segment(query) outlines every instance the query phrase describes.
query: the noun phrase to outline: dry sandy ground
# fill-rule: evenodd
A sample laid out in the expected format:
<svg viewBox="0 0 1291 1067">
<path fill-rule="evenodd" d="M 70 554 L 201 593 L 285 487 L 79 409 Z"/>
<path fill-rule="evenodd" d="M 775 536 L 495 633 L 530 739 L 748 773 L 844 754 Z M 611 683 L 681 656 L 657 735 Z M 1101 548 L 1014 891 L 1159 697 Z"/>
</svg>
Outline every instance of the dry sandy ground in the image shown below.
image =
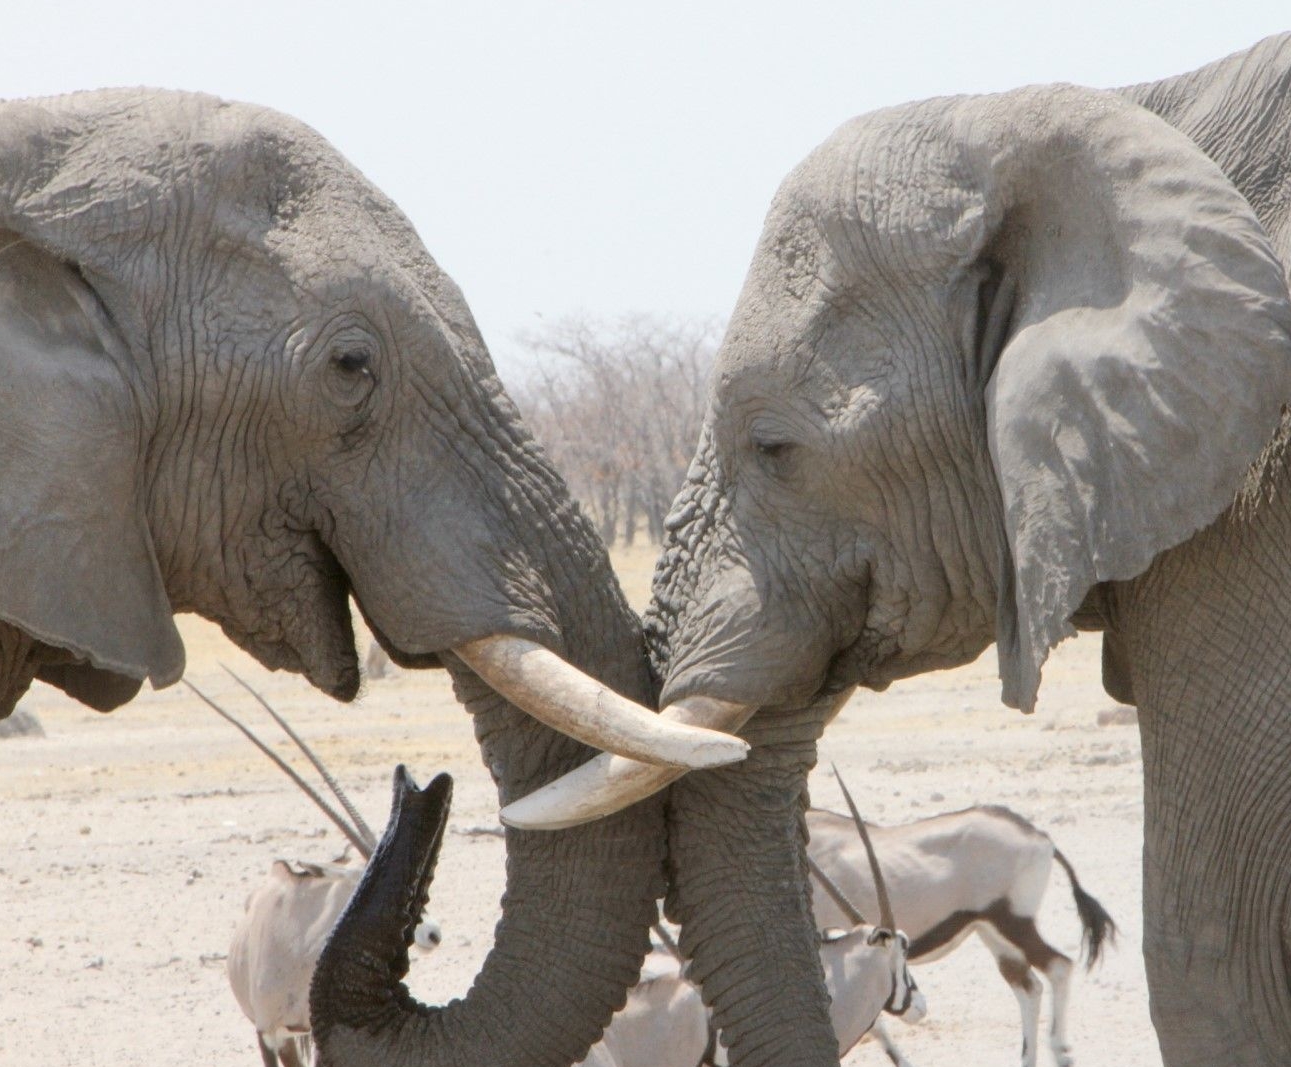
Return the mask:
<svg viewBox="0 0 1291 1067">
<path fill-rule="evenodd" d="M 11 1067 L 57 1064 L 105 1067 L 139 1064 L 258 1065 L 253 1033 L 230 994 L 223 968 L 229 937 L 248 892 L 261 882 L 273 857 L 329 859 L 342 849 L 339 836 L 275 768 L 182 686 L 144 694 L 126 709 L 101 717 L 38 685 L 22 705 L 40 716 L 48 737 L 0 742 L 0 893 L 0 1064 Z M 1040 709 L 1030 719 L 1000 707 L 993 652 L 971 666 L 855 697 L 825 735 L 821 763 L 837 762 L 869 817 L 891 823 L 983 802 L 1006 804 L 1049 831 L 1122 928 L 1121 944 L 1097 972 L 1076 978 L 1070 1033 L 1078 1063 L 1155 1067 L 1160 1061 L 1150 1023 L 1140 952 L 1141 773 L 1137 730 L 1096 725 L 1096 714 L 1113 705 L 1098 683 L 1098 640 L 1086 636 L 1060 648 L 1046 670 Z M 420 781 L 442 768 L 457 776 L 456 803 L 431 900 L 446 935 L 440 952 L 415 963 L 410 983 L 419 995 L 440 1000 L 464 992 L 490 942 L 502 879 L 502 843 L 475 830 L 496 826 L 496 805 L 469 728 L 441 673 L 408 674 L 373 684 L 352 707 L 331 703 L 294 677 L 264 672 L 199 620 L 184 619 L 190 680 L 250 716 L 251 702 L 219 668 L 226 662 L 259 687 L 320 751 L 375 827 L 384 823 L 392 765 L 406 761 Z M 1015 1064 L 1020 1041 L 1017 1005 L 984 948 L 974 941 L 917 974 L 931 1006 L 927 1021 L 912 1029 L 894 1021 L 889 1029 L 919 1067 Z M 1078 950 L 1078 929 L 1065 876 L 1056 870 L 1041 924 L 1048 938 L 1069 954 Z M 622 561 L 630 597 L 643 600 L 651 553 L 639 550 Z M 825 807 L 841 804 L 832 777 L 818 770 L 812 781 L 813 799 Z M 868 1043 L 853 1051 L 846 1063 L 879 1065 L 888 1061 Z"/>
</svg>

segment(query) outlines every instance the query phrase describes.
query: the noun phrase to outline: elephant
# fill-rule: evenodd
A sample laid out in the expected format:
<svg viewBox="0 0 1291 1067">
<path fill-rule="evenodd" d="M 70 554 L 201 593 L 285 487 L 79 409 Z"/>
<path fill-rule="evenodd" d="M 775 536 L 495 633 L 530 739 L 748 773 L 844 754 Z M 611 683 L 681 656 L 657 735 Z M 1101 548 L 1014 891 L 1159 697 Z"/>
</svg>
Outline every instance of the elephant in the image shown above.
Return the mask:
<svg viewBox="0 0 1291 1067">
<path fill-rule="evenodd" d="M 670 515 L 645 626 L 667 716 L 679 702 L 711 699 L 753 748 L 746 762 L 689 774 L 605 755 L 503 811 L 511 826 L 561 826 L 598 818 L 671 785 L 668 910 L 739 1065 L 837 1064 L 815 951 L 804 856 L 804 792 L 818 737 L 848 691 L 965 663 L 996 643 L 1004 704 L 1031 712 L 1049 650 L 1077 630 L 1102 631 L 1104 688 L 1138 709 L 1145 771 L 1144 938 L 1152 1017 L 1167 1066 L 1285 1063 L 1291 1052 L 1291 736 L 1286 640 L 1291 624 L 1291 299 L 1291 34 L 1182 76 L 1111 91 L 1056 85 L 894 106 L 845 123 L 788 175 L 775 196 L 717 357 L 698 451 Z"/>
<path fill-rule="evenodd" d="M 145 680 L 165 687 L 183 674 L 184 650 L 172 616 L 199 612 L 268 668 L 298 672 L 332 698 L 351 700 L 361 685 L 349 598 L 396 664 L 449 670 L 504 803 L 582 763 L 595 746 L 698 767 L 742 757 L 747 743 L 709 730 L 673 727 L 626 698 L 654 707 L 655 690 L 639 620 L 623 599 L 603 545 L 505 395 L 465 301 L 396 207 L 312 128 L 272 110 L 198 94 L 150 90 L 104 90 L 0 104 L 0 455 L 0 718 L 37 678 L 104 712 L 130 701 Z M 390 1047 L 415 1048 L 420 1063 L 564 1065 L 583 1057 L 638 976 L 664 880 L 662 802 L 651 803 L 601 825 L 560 835 L 508 833 L 508 884 L 495 945 L 469 995 L 435 1014 L 408 1009 L 378 1034 L 337 1021 L 330 1032 L 350 1040 L 347 1063 L 387 1063 Z"/>
</svg>

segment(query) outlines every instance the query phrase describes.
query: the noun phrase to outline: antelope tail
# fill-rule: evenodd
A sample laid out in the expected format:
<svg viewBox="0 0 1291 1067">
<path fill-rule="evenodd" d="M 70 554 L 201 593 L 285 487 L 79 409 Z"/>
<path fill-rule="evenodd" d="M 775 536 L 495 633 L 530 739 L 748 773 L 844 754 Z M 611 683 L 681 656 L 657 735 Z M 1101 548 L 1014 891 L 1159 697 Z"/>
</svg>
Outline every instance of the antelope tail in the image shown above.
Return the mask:
<svg viewBox="0 0 1291 1067">
<path fill-rule="evenodd" d="M 1115 923 L 1104 907 L 1090 894 L 1083 889 L 1072 865 L 1059 849 L 1055 847 L 1054 856 L 1067 873 L 1071 887 L 1075 905 L 1083 928 L 1083 946 L 1087 971 L 1091 970 L 1100 960 L 1104 945 L 1114 945 L 1118 931 Z"/>
</svg>

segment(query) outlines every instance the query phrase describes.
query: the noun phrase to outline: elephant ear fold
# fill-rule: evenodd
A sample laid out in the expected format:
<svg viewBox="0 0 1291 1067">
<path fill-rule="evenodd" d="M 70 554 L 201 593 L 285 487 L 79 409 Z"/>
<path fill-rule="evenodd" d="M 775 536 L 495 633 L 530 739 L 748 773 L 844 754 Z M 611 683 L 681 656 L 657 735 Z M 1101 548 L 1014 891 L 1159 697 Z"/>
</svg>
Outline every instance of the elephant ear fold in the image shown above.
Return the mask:
<svg viewBox="0 0 1291 1067">
<path fill-rule="evenodd" d="M 1185 540 L 1228 508 L 1249 468 L 1269 441 L 1291 390 L 1291 311 L 1284 272 L 1249 204 L 1197 145 L 1145 109 L 1097 91 L 1065 88 L 992 98 L 987 120 L 969 123 L 971 151 L 985 195 L 982 239 L 975 255 L 997 282 L 982 285 L 981 297 L 980 318 L 978 335 L 998 350 L 977 354 L 990 376 L 985 393 L 989 448 L 1003 502 L 1005 546 L 997 636 L 1005 702 L 1028 711 L 1034 707 L 1042 663 L 1055 643 L 1075 632 L 1069 620 L 1095 583 L 1135 578 L 1163 551 Z"/>
<path fill-rule="evenodd" d="M 96 706 L 110 705 L 131 694 L 144 677 L 161 687 L 179 679 L 185 659 L 142 510 L 142 458 L 145 442 L 136 392 L 128 382 L 132 362 L 108 315 L 78 272 L 15 234 L 0 231 L 0 446 L 0 618 L 45 643 L 71 652 L 80 664 L 53 670 L 50 679 Z"/>
</svg>

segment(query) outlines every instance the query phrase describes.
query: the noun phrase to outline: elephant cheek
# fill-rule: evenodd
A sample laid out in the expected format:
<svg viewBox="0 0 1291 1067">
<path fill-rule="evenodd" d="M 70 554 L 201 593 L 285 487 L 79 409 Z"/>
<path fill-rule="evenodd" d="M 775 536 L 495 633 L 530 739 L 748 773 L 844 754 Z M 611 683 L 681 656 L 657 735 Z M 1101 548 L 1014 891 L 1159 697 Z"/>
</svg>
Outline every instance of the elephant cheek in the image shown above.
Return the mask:
<svg viewBox="0 0 1291 1067">
<path fill-rule="evenodd" d="M 751 705 L 795 707 L 806 703 L 823 686 L 834 646 L 832 631 L 822 618 L 812 619 L 786 596 L 758 596 L 751 586 L 727 582 L 709 602 L 683 619 L 670 643 L 672 654 L 662 696 L 663 707 L 687 696 L 702 695 Z"/>
<path fill-rule="evenodd" d="M 349 584 L 345 572 L 325 545 L 312 534 L 288 539 L 267 533 L 248 542 L 245 555 L 246 569 L 254 574 L 252 585 L 229 585 L 220 604 L 206 604 L 202 612 L 219 622 L 227 637 L 268 667 L 302 673 L 314 686 L 338 700 L 349 701 L 357 695 L 360 681 L 349 602 Z"/>
<path fill-rule="evenodd" d="M 560 650 L 560 630 L 554 617 L 552 591 L 528 550 L 504 521 L 491 521 L 477 506 L 450 493 L 447 504 L 423 492 L 406 495 L 399 513 L 385 527 L 399 532 L 399 537 L 381 537 L 367 529 L 363 520 L 379 511 L 366 508 L 337 533 L 337 554 L 349 578 L 364 618 L 396 662 L 422 666 L 446 650 L 496 633 L 525 637 Z"/>
</svg>

